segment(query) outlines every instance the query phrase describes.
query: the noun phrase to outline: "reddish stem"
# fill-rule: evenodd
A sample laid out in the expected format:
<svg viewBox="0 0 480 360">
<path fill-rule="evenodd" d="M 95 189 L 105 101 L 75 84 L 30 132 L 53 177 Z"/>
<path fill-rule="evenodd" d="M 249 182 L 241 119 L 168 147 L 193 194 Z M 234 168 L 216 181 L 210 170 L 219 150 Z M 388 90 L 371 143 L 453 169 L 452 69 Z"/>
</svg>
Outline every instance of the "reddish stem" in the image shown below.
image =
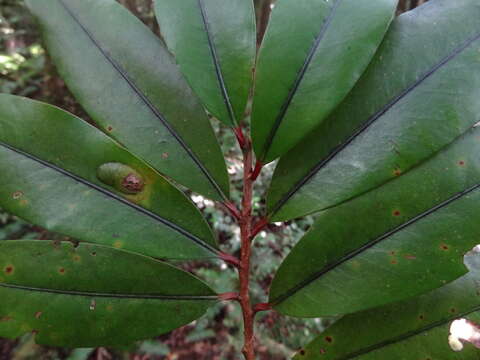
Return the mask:
<svg viewBox="0 0 480 360">
<path fill-rule="evenodd" d="M 241 213 L 240 212 L 234 203 L 230 202 L 225 202 L 227 203 L 223 203 L 223 204 L 234 218 L 239 221 L 241 217 Z"/>
<path fill-rule="evenodd" d="M 255 181 L 258 177 L 261 172 L 262 169 L 264 165 L 263 163 L 257 160 L 255 166 L 255 167 L 251 175 L 252 182 L 253 181 Z"/>
<path fill-rule="evenodd" d="M 243 133 L 242 127 L 240 126 L 237 127 L 233 129 L 234 132 L 240 147 L 242 150 L 246 148 L 247 142 Z"/>
<path fill-rule="evenodd" d="M 239 276 L 240 284 L 240 304 L 242 309 L 244 324 L 244 345 L 242 351 L 246 360 L 255 360 L 254 341 L 254 311 L 251 304 L 249 289 L 250 273 L 251 239 L 253 231 L 252 209 L 253 189 L 253 182 L 251 174 L 253 161 L 253 156 L 251 147 L 251 143 L 248 138 L 243 149 L 243 159 L 244 175 L 243 194 L 241 214 L 239 221 L 241 236 L 241 252 Z"/>
<path fill-rule="evenodd" d="M 254 227 L 253 227 L 251 240 L 252 240 L 269 224 L 269 219 L 266 217 L 264 217 L 256 223 Z"/>
<path fill-rule="evenodd" d="M 227 263 L 236 267 L 240 267 L 240 260 L 236 257 L 232 255 L 221 252 L 219 255 L 220 259 L 221 259 Z"/>
<path fill-rule="evenodd" d="M 264 311 L 268 311 L 272 309 L 272 305 L 268 303 L 259 303 L 254 306 L 254 312 L 256 313 Z"/>
<path fill-rule="evenodd" d="M 239 294 L 235 292 L 226 292 L 228 293 L 219 294 L 218 296 L 221 301 L 230 301 L 232 300 L 239 301 Z"/>
</svg>

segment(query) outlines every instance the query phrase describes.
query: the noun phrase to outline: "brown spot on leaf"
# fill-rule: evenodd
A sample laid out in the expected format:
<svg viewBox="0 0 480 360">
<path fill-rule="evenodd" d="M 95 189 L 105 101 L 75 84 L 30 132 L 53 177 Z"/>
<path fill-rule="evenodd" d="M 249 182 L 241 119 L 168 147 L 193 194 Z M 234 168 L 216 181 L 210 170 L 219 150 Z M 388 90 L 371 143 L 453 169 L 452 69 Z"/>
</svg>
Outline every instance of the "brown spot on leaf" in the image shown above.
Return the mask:
<svg viewBox="0 0 480 360">
<path fill-rule="evenodd" d="M 400 169 L 395 169 L 393 173 L 395 176 L 400 176 L 401 174 L 402 173 Z"/>
<path fill-rule="evenodd" d="M 92 257 L 93 256 L 96 256 L 97 255 L 96 252 L 91 252 Z"/>
<path fill-rule="evenodd" d="M 396 252 L 395 251 L 391 251 L 390 254 L 390 255 L 395 256 Z"/>
<path fill-rule="evenodd" d="M 57 271 L 61 274 L 64 274 L 65 272 L 65 268 L 61 268 Z"/>
<path fill-rule="evenodd" d="M 457 163 L 461 166 L 464 166 L 465 165 L 465 161 L 461 160 Z"/>
<path fill-rule="evenodd" d="M 0 322 L 7 322 L 12 320 L 14 319 L 10 316 L 5 316 L 0 318 Z"/>
<path fill-rule="evenodd" d="M 445 244 L 441 244 L 440 248 L 445 251 L 448 251 L 449 250 L 449 246 Z"/>
<path fill-rule="evenodd" d="M 404 254 L 404 258 L 408 260 L 415 260 L 416 258 L 416 256 L 410 254 L 406 254 L 405 256 Z"/>
<path fill-rule="evenodd" d="M 333 342 L 333 338 L 330 336 L 326 336 L 325 339 L 327 342 L 332 343 Z"/>
<path fill-rule="evenodd" d="M 73 259 L 75 262 L 79 262 L 81 259 L 82 258 L 78 255 L 75 255 L 74 254 Z"/>
<path fill-rule="evenodd" d="M 5 274 L 10 275 L 14 273 L 14 266 L 12 265 L 7 265 L 4 269 Z"/>
<path fill-rule="evenodd" d="M 395 265 L 396 263 L 397 265 L 398 261 L 394 259 L 392 261 L 391 259 L 391 264 Z"/>
<path fill-rule="evenodd" d="M 452 313 L 456 313 L 457 310 L 455 308 L 451 308 L 450 311 Z"/>
<path fill-rule="evenodd" d="M 168 159 L 169 155 L 169 154 L 165 152 L 163 153 L 162 154 L 162 158 L 164 159 Z"/>
<path fill-rule="evenodd" d="M 113 127 L 112 126 L 108 126 L 107 129 L 107 131 L 111 132 L 113 129 Z"/>
<path fill-rule="evenodd" d="M 42 312 L 39 311 L 35 313 L 35 318 L 38 319 L 41 317 L 42 313 Z"/>
<path fill-rule="evenodd" d="M 322 355 L 326 353 L 326 350 L 324 349 L 320 349 L 319 351 L 321 355 Z"/>
<path fill-rule="evenodd" d="M 393 212 L 393 216 L 400 216 L 401 214 L 402 213 L 398 210 L 394 210 Z"/>
<path fill-rule="evenodd" d="M 144 184 L 143 180 L 136 175 L 134 174 L 130 174 L 124 178 L 122 182 L 122 186 L 129 191 L 133 193 L 141 192 L 143 190 Z"/>
<path fill-rule="evenodd" d="M 303 349 L 302 348 L 299 352 L 300 355 L 303 356 L 306 354 L 305 350 Z"/>
</svg>

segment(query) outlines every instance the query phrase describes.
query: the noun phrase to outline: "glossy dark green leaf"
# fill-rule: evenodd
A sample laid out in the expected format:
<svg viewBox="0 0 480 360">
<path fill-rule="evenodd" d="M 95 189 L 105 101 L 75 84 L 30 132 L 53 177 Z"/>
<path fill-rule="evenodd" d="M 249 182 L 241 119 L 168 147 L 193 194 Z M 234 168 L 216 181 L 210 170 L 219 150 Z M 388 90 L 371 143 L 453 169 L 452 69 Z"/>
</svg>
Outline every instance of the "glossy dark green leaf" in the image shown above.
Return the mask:
<svg viewBox="0 0 480 360">
<path fill-rule="evenodd" d="M 256 48 L 255 14 L 252 0 L 155 0 L 156 15 L 163 38 L 179 64 L 182 71 L 194 90 L 201 99 L 208 110 L 216 117 L 227 125 L 235 126 L 242 120 L 245 112 L 249 93 L 252 85 Z"/>
<path fill-rule="evenodd" d="M 204 110 L 186 83 L 169 53 L 147 27 L 114 0 L 42 0 L 28 0 L 27 4 L 39 20 L 44 32 L 46 45 L 56 64 L 60 73 L 76 97 L 99 126 L 134 153 L 147 161 L 159 171 L 195 191 L 217 200 L 223 199 L 228 193 L 228 179 L 223 158 Z"/>
<path fill-rule="evenodd" d="M 480 108 L 480 28 L 477 23 L 480 16 L 480 3 L 476 0 L 432 0 L 417 9 L 402 15 L 395 21 L 371 64 L 364 75 L 337 111 L 297 147 L 281 160 L 275 173 L 268 199 L 268 207 L 275 221 L 293 218 L 330 207 L 376 187 L 417 166 L 457 138 L 479 120 Z"/>
<path fill-rule="evenodd" d="M 129 252 L 91 244 L 81 244 L 76 248 L 70 242 L 35 241 L 0 241 L 0 336 L 14 338 L 29 332 L 34 332 L 38 343 L 57 346 L 82 347 L 128 345 L 136 340 L 154 337 L 186 324 L 200 317 L 216 301 L 216 295 L 201 281 L 189 274 L 159 261 Z"/>
<path fill-rule="evenodd" d="M 347 360 L 351 359 L 360 360 L 409 360 L 413 359 L 448 360 L 477 360 L 479 356 L 479 350 L 472 346 L 466 344 L 462 352 L 456 353 L 449 348 L 448 340 L 450 323 L 456 318 L 463 317 L 478 323 L 480 319 L 480 302 L 479 291 L 480 263 L 479 254 L 466 256 L 465 261 L 470 271 L 468 274 L 452 283 L 432 292 L 410 300 L 363 312 L 346 316 L 333 325 L 295 356 L 294 360 Z"/>
<path fill-rule="evenodd" d="M 46 228 L 83 240 L 123 248 L 161 258 L 182 259 L 214 257 L 217 252 L 214 238 L 207 224 L 191 201 L 182 193 L 156 172 L 102 132 L 80 119 L 55 107 L 24 98 L 0 94 L 0 206 L 7 211 Z M 116 164 L 133 170 L 122 173 L 123 184 L 128 187 L 133 173 L 143 181 L 140 191 L 133 193 L 99 179 L 99 170 L 107 164 Z"/>
<path fill-rule="evenodd" d="M 273 282 L 269 300 L 275 305 L 275 309 L 285 314 L 300 317 L 311 317 L 347 314 L 415 296 L 441 286 L 463 275 L 466 270 L 462 263 L 463 255 L 479 242 L 480 226 L 480 128 L 474 128 L 449 147 L 410 172 L 376 189 L 339 206 L 320 213 L 309 233 L 297 244 L 281 266 Z"/>
<path fill-rule="evenodd" d="M 381 41 L 393 17 L 398 0 L 277 0 L 271 18 L 260 52 L 256 76 L 255 94 L 252 117 L 252 133 L 254 147 L 258 158 L 265 164 L 284 154 L 324 120 L 349 92 L 367 66 Z"/>
</svg>

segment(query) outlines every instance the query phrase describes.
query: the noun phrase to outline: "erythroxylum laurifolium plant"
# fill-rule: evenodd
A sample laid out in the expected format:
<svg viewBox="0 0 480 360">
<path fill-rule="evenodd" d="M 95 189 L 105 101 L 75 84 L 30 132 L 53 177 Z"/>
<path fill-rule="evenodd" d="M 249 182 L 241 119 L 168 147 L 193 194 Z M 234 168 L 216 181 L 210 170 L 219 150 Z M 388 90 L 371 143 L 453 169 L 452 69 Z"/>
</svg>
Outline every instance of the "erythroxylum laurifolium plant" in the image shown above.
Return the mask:
<svg viewBox="0 0 480 360">
<path fill-rule="evenodd" d="M 323 334 L 297 354 L 295 359 L 478 359 L 478 351 L 469 345 L 458 355 L 448 347 L 449 323 L 459 317 L 466 317 L 465 325 L 480 320 L 479 255 L 463 256 L 480 241 L 480 129 L 475 127 L 480 118 L 480 2 L 476 0 L 434 0 L 394 19 L 396 0 L 277 0 L 261 47 L 257 50 L 253 3 L 249 0 L 156 0 L 155 7 L 163 42 L 115 0 L 26 0 L 44 32 L 45 43 L 66 83 L 96 124 L 97 128 L 58 108 L 21 97 L 0 94 L 0 207 L 33 223 L 80 240 L 79 244 L 45 241 L 1 241 L 0 246 L 0 336 L 13 338 L 34 331 L 37 343 L 69 347 L 118 346 L 165 333 L 199 318 L 215 301 L 236 301 L 241 305 L 244 321 L 244 355 L 247 360 L 255 359 L 254 317 L 258 311 L 274 311 L 294 317 L 344 316 Z M 272 222 L 286 221 L 310 214 L 316 216 L 313 227 L 291 252 L 275 275 L 267 303 L 252 304 L 249 294 L 250 257 L 255 236 Z M 220 203 L 238 220 L 242 243 L 240 258 L 222 252 L 204 218 L 176 184 Z M 225 163 L 205 110 L 235 132 L 243 154 L 243 199 L 240 205 L 231 201 Z M 171 265 L 184 261 L 222 260 L 238 269 L 239 288 L 220 295 L 194 276 Z M 264 165 L 279 159 L 266 199 L 266 214 L 253 214 L 252 186 Z M 451 341 L 456 351 L 473 338 L 452 334 Z"/>
</svg>

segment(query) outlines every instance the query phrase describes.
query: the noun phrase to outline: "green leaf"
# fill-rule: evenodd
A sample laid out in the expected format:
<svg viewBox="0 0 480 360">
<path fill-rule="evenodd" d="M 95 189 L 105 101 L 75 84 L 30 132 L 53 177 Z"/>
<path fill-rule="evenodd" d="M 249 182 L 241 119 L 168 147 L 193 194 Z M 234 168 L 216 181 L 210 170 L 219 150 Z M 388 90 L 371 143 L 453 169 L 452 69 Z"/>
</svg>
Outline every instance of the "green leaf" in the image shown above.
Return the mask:
<svg viewBox="0 0 480 360">
<path fill-rule="evenodd" d="M 369 63 L 393 18 L 397 0 L 331 0 L 278 0 L 272 12 L 271 19 L 260 52 L 256 76 L 255 94 L 252 117 L 252 134 L 255 151 L 261 162 L 267 163 L 284 154 L 325 119 L 349 92 Z"/>
<path fill-rule="evenodd" d="M 36 341 L 41 344 L 71 347 L 85 347 L 127 345 L 137 340 L 154 337 L 186 324 L 202 316 L 208 307 L 213 304 L 217 297 L 205 284 L 191 275 L 162 262 L 130 252 L 89 244 L 81 244 L 75 248 L 70 242 L 32 241 L 21 240 L 0 242 L 0 337 L 15 338 L 32 331 L 36 334 Z"/>
<path fill-rule="evenodd" d="M 221 121 L 230 126 L 237 126 L 243 119 L 253 79 L 252 72 L 255 64 L 256 44 L 255 14 L 252 0 L 155 0 L 156 15 L 163 38 L 179 64 L 182 71 L 186 77 L 193 89 L 201 99 L 208 110 Z"/>
<path fill-rule="evenodd" d="M 161 258 L 182 259 L 214 257 L 217 253 L 215 240 L 210 229 L 198 210 L 187 197 L 156 172 L 103 133 L 87 123 L 55 107 L 24 98 L 0 94 L 0 206 L 8 212 L 16 214 L 26 220 L 54 231 L 87 241 L 123 248 Z M 113 165 L 123 169 L 119 172 L 121 181 L 108 184 L 101 176 L 103 167 Z M 130 182 L 133 176 L 143 183 L 141 187 Z"/>
<path fill-rule="evenodd" d="M 159 171 L 193 190 L 216 200 L 223 200 L 228 194 L 228 179 L 222 154 L 204 111 L 183 78 L 169 53 L 147 27 L 114 0 L 46 0 L 42 1 L 28 0 L 27 4 L 42 26 L 47 47 L 64 79 L 75 96 L 99 126 L 134 153 L 147 161 Z"/>
<path fill-rule="evenodd" d="M 477 244 L 480 224 L 480 128 L 474 128 L 452 145 L 409 173 L 351 201 L 320 213 L 309 233 L 297 244 L 281 266 L 272 284 L 269 301 L 274 304 L 275 309 L 285 314 L 300 317 L 313 317 L 346 314 L 401 300 L 424 293 L 454 280 L 466 272 L 462 262 L 464 254 Z"/>
<path fill-rule="evenodd" d="M 480 304 L 478 279 L 480 275 L 480 259 L 479 254 L 465 256 L 465 261 L 470 271 L 467 275 L 446 286 L 432 292 L 410 300 L 375 309 L 346 316 L 340 320 L 296 355 L 294 360 L 346 360 L 350 359 L 361 360 L 401 360 L 410 359 L 473 360 L 478 359 L 478 350 L 467 344 L 462 352 L 456 353 L 449 348 L 448 339 L 450 322 L 459 317 L 468 317 L 471 321 L 480 322 Z"/>
<path fill-rule="evenodd" d="M 341 106 L 329 118 L 298 146 L 281 160 L 275 173 L 268 199 L 268 208 L 274 221 L 290 219 L 333 206 L 381 185 L 419 165 L 453 141 L 479 121 L 480 105 L 480 63 L 479 59 L 480 43 L 480 31 L 478 25 L 480 14 L 480 3 L 475 0 L 433 0 L 420 7 L 399 17 L 392 25 L 381 47 L 367 71 Z"/>
</svg>

